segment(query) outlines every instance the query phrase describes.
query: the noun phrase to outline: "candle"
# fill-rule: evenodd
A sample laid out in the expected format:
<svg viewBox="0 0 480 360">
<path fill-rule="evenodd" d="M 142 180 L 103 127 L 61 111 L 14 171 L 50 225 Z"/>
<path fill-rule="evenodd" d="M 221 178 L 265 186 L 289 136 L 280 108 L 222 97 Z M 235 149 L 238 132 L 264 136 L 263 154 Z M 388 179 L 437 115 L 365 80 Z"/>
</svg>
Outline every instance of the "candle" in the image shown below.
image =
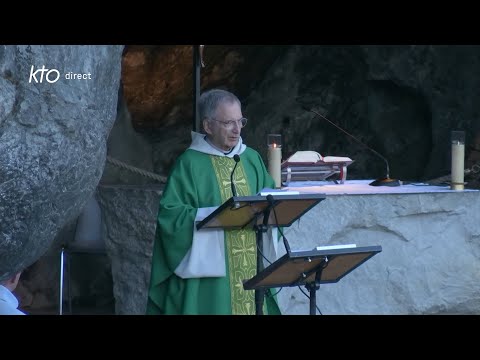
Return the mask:
<svg viewBox="0 0 480 360">
<path fill-rule="evenodd" d="M 451 189 L 456 190 L 463 190 L 464 188 L 464 144 L 458 143 L 456 144 L 452 143 L 452 159 L 451 182 Z"/>
<path fill-rule="evenodd" d="M 281 188 L 281 159 L 282 155 L 281 152 L 281 148 L 274 143 L 268 146 L 268 169 L 269 173 L 275 181 L 275 188 Z"/>
<path fill-rule="evenodd" d="M 463 131 L 452 131 L 451 164 L 451 190 L 464 190 L 464 159 L 465 153 L 464 136 L 465 136 Z"/>
</svg>

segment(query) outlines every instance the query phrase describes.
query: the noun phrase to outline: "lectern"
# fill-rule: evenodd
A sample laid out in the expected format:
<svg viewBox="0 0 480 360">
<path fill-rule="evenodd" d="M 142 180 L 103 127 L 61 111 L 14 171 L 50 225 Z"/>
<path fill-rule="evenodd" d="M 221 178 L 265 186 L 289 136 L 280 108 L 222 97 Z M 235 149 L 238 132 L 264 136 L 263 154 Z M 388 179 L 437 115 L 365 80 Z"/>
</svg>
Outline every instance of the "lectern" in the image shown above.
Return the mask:
<svg viewBox="0 0 480 360">
<path fill-rule="evenodd" d="M 310 315 L 315 315 L 316 311 L 316 291 L 321 283 L 335 283 L 359 266 L 378 253 L 382 251 L 381 246 L 368 246 L 364 247 L 343 248 L 323 250 L 299 251 L 288 252 L 281 258 L 273 263 L 254 277 L 244 283 L 244 289 L 248 290 L 253 289 L 263 289 L 277 287 L 282 287 L 305 286 L 310 294 Z"/>
<path fill-rule="evenodd" d="M 252 227 L 256 234 L 257 248 L 257 275 L 263 271 L 262 248 L 263 250 L 263 234 L 268 231 L 269 226 L 287 227 L 294 223 L 295 221 L 325 198 L 325 194 L 300 194 L 298 195 L 278 195 L 233 197 L 228 200 L 203 220 L 197 223 L 197 230 L 205 228 L 241 229 Z M 265 289 L 262 286 L 255 289 L 255 298 L 256 314 L 259 315 L 263 314 L 263 305 Z"/>
</svg>

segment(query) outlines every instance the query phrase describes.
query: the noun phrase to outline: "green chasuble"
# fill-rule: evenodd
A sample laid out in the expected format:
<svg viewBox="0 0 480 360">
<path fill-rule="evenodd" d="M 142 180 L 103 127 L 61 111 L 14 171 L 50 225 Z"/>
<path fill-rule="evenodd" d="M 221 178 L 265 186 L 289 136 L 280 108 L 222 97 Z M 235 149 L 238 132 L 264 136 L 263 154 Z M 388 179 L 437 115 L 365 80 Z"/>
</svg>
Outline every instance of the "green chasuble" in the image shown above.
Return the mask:
<svg viewBox="0 0 480 360">
<path fill-rule="evenodd" d="M 192 246 L 194 220 L 198 208 L 218 206 L 231 197 L 230 174 L 236 162 L 230 157 L 210 155 L 189 148 L 177 159 L 162 196 L 157 221 L 156 237 L 153 250 L 150 285 L 148 295 L 147 314 L 255 314 L 254 290 L 244 290 L 242 282 L 256 275 L 256 239 L 254 230 L 225 230 L 225 257 L 226 277 L 179 278 L 174 272 Z M 274 182 L 268 173 L 260 156 L 255 150 L 248 148 L 240 155 L 240 160 L 234 174 L 238 196 L 254 195 L 264 188 L 274 186 Z M 271 295 L 273 289 L 269 289 L 265 299 L 264 314 L 280 314 L 276 300 Z"/>
</svg>

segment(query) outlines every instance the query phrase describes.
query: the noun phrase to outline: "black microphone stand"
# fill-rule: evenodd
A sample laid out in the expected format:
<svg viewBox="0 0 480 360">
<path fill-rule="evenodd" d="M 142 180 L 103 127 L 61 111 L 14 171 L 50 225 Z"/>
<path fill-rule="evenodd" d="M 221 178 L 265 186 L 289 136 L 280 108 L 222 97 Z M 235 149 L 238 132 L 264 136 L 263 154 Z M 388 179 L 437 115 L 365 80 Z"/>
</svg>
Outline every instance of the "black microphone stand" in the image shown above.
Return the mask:
<svg viewBox="0 0 480 360">
<path fill-rule="evenodd" d="M 237 193 L 235 184 L 234 183 L 234 173 L 237 166 L 240 160 L 240 158 L 238 154 L 235 154 L 233 158 L 235 162 L 234 168 L 233 169 L 230 175 L 231 185 L 232 196 L 235 197 L 237 197 Z M 240 203 L 239 202 L 235 202 L 233 206 L 234 209 L 238 209 L 240 207 Z"/>
<path fill-rule="evenodd" d="M 375 180 L 368 185 L 373 186 L 390 186 L 392 187 L 401 185 L 401 181 L 396 179 L 391 179 L 389 176 L 390 171 L 388 162 L 386 158 L 376 151 L 365 144 L 349 133 L 333 122 L 328 119 L 324 116 L 316 111 L 310 109 L 303 105 L 302 104 L 302 108 L 307 111 L 311 112 L 325 120 L 331 124 L 361 145 L 371 151 L 385 162 L 386 166 L 386 177 Z"/>
</svg>

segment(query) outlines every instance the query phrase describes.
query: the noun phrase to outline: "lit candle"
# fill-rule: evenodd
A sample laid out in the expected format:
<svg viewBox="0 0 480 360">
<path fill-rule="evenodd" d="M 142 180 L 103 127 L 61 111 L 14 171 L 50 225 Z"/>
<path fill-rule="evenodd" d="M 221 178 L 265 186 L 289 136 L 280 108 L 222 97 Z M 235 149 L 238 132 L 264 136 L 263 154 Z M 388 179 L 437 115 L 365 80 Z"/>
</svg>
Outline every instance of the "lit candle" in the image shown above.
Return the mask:
<svg viewBox="0 0 480 360">
<path fill-rule="evenodd" d="M 452 131 L 451 166 L 451 190 L 464 190 L 464 160 L 465 152 L 464 137 L 465 135 L 463 131 Z"/>
<path fill-rule="evenodd" d="M 268 146 L 268 167 L 269 173 L 275 181 L 275 188 L 281 188 L 281 158 L 282 156 L 281 151 L 281 147 L 276 145 L 278 144 L 274 143 Z"/>
</svg>

